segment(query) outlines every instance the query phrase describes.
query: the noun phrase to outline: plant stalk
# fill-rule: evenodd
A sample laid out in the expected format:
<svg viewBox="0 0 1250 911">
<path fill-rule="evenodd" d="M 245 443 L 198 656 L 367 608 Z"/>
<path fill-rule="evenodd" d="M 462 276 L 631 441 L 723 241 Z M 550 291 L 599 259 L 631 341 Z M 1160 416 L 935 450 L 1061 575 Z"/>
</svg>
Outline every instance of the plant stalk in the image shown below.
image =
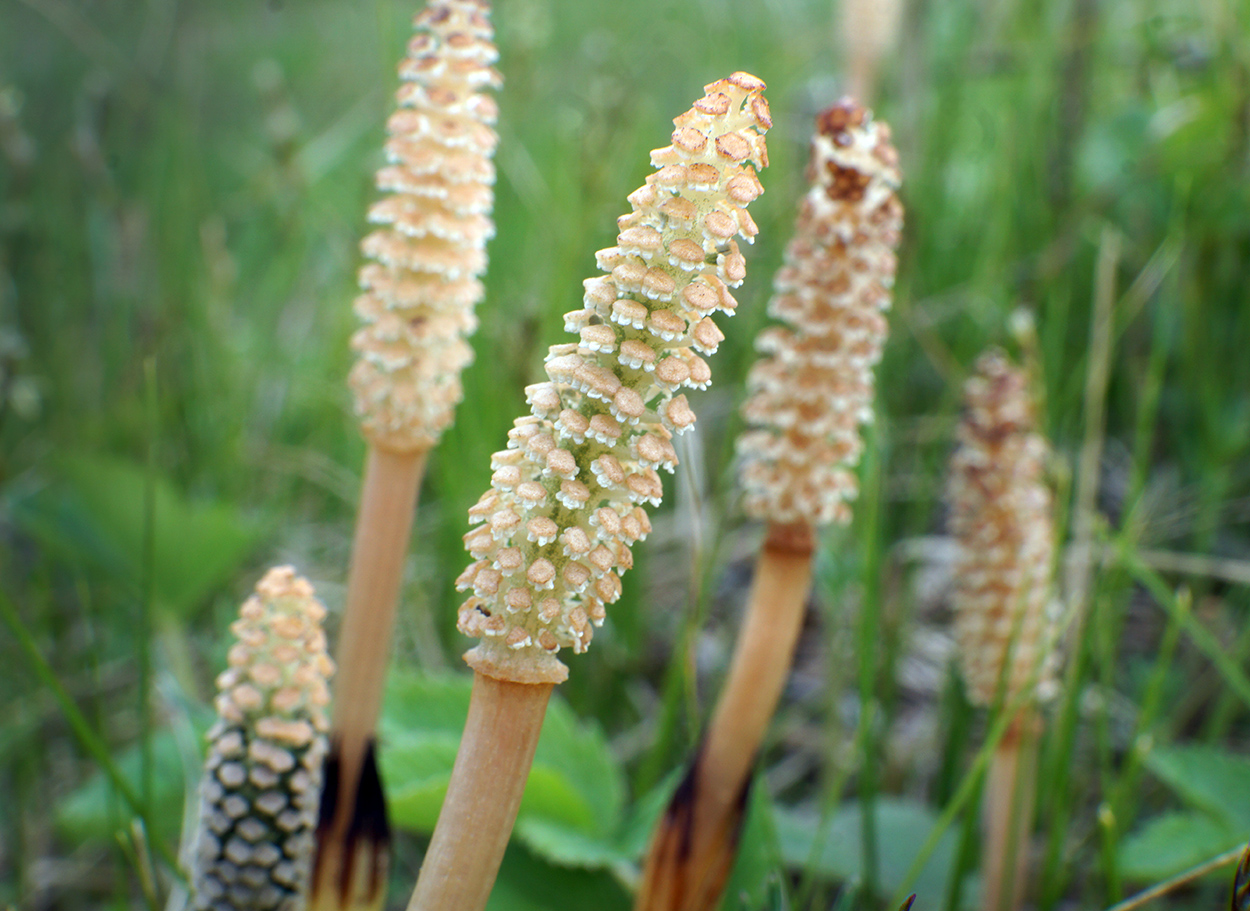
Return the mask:
<svg viewBox="0 0 1250 911">
<path fill-rule="evenodd" d="M 395 615 L 403 578 L 403 568 L 428 451 L 396 452 L 370 444 L 367 459 L 349 571 L 345 607 L 340 628 L 331 733 L 332 755 L 326 771 L 338 779 L 325 785 L 333 805 L 324 808 L 318 834 L 318 850 L 313 891 L 315 908 L 350 907 L 358 889 L 351 881 L 355 870 L 378 881 L 377 870 L 385 868 L 386 860 L 372 855 L 387 850 L 384 821 L 379 844 L 355 844 L 362 834 L 357 798 L 380 711 Z M 378 813 L 377 801 L 370 801 L 370 814 Z"/>
<path fill-rule="evenodd" d="M 409 911 L 482 911 L 488 899 L 514 825 L 553 685 L 513 683 L 475 672 L 468 717 L 447 792 L 409 907 Z"/>
<path fill-rule="evenodd" d="M 715 907 L 733 864 L 751 771 L 789 672 L 810 589 L 814 532 L 808 523 L 771 525 L 757 561 L 743 626 L 739 634 L 727 679 L 708 730 L 686 781 L 678 790 L 653 835 L 634 911 L 690 911 Z"/>
<path fill-rule="evenodd" d="M 1020 710 L 993 751 L 988 772 L 983 805 L 985 837 L 984 844 L 982 906 L 984 911 L 1015 911 L 1022 906 L 1026 882 L 1029 835 L 1032 823 L 1036 785 L 1038 736 L 1040 732 L 1040 719 L 1030 706 Z"/>
</svg>

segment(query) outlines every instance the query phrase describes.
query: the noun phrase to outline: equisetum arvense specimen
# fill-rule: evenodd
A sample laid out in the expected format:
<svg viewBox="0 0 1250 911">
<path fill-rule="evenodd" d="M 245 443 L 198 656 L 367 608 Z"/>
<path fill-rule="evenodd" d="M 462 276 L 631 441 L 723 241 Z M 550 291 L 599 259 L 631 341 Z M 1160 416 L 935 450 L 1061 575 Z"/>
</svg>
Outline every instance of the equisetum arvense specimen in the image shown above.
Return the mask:
<svg viewBox="0 0 1250 911">
<path fill-rule="evenodd" d="M 1051 494 L 1043 482 L 1047 445 L 1036 429 L 1034 402 L 1027 372 L 1012 365 L 1001 351 L 991 351 L 979 358 L 974 375 L 965 384 L 965 413 L 958 428 L 958 446 L 952 457 L 949 476 L 950 528 L 958 543 L 952 596 L 959 659 L 968 695 L 973 704 L 1013 706 L 1014 716 L 992 755 L 985 792 L 982 907 L 988 911 L 1018 908 L 1023 900 L 1036 764 L 1036 739 L 1041 722 L 1034 705 L 1054 689 L 1058 625 L 1051 587 L 1054 535 Z"/>
<path fill-rule="evenodd" d="M 762 331 L 756 343 L 761 356 L 748 375 L 748 397 L 742 409 L 750 428 L 738 438 L 744 511 L 753 518 L 776 524 L 805 523 L 816 526 L 849 522 L 857 487 L 855 468 L 864 447 L 859 429 L 873 418 L 874 366 L 879 361 L 888 328 L 884 313 L 890 305 L 903 212 L 896 194 L 902 177 L 888 127 L 857 103 L 846 98 L 818 116 L 808 172 L 812 185 L 801 203 L 794 234 L 775 280 L 768 313 L 781 324 Z"/>
<path fill-rule="evenodd" d="M 465 338 L 477 327 L 473 309 L 485 294 L 480 278 L 487 266 L 486 243 L 495 234 L 492 220 L 496 103 L 484 90 L 498 87 L 497 55 L 485 0 L 435 0 L 414 19 L 417 31 L 399 68 L 402 85 L 397 94 L 398 109 L 388 120 L 387 162 L 375 179 L 384 197 L 369 210 L 369 220 L 381 226 L 365 238 L 361 248 L 370 261 L 360 271 L 361 293 L 354 309 L 364 324 L 351 341 L 359 357 L 349 378 L 365 436 L 373 443 L 394 453 L 430 449 L 452 421 L 454 409 L 462 397 L 460 373 L 473 357 Z"/>
<path fill-rule="evenodd" d="M 532 414 L 516 421 L 506 449 L 492 457 L 492 487 L 469 512 L 475 529 L 464 538 L 474 561 L 458 582 L 474 593 L 460 609 L 460 631 L 483 640 L 466 658 L 474 670 L 503 679 L 527 683 L 563 681 L 568 671 L 556 654 L 563 648 L 584 652 L 608 605 L 621 595 L 621 574 L 632 565 L 631 547 L 650 530 L 644 504 L 659 505 L 663 490 L 658 470 L 672 471 L 678 461 L 671 438 L 692 428 L 695 418 L 682 388 L 705 389 L 711 374 L 703 356 L 714 353 L 723 336 L 711 317 L 737 307 L 731 292 L 745 277 L 745 263 L 736 238 L 751 241 L 758 231 L 745 207 L 762 192 L 755 170 L 768 162 L 763 133 L 771 123 L 759 79 L 740 73 L 706 87 L 707 94 L 675 122 L 672 145 L 651 153 L 656 172 L 628 198 L 634 210 L 619 220 L 618 244 L 596 254 L 602 276 L 585 281 L 584 307 L 566 314 L 566 326 L 579 340 L 551 347 L 545 364 L 549 381 L 526 388 Z"/>
<path fill-rule="evenodd" d="M 643 504 L 658 504 L 663 492 L 658 469 L 672 470 L 678 461 L 671 438 L 693 427 L 694 413 L 681 389 L 707 387 L 711 373 L 702 356 L 713 353 L 722 337 L 711 316 L 737 307 L 731 291 L 746 275 L 738 238 L 751 241 L 758 231 L 745 207 L 763 192 L 755 171 L 768 163 L 764 134 L 771 124 L 761 81 L 742 72 L 709 85 L 690 111 L 675 119 L 671 145 L 650 154 L 656 170 L 629 198 L 633 211 L 619 219 L 618 244 L 596 254 L 602 276 L 586 280 L 582 308 L 566 314 L 566 326 L 579 340 L 551 347 L 546 362 L 547 381 L 526 389 L 532 413 L 516 420 L 505 449 L 492 457 L 492 486 L 469 512 L 475 528 L 464 538 L 474 561 L 457 583 L 473 593 L 459 610 L 459 628 L 482 642 L 465 656 L 476 672 L 469 714 L 445 802 L 409 909 L 478 911 L 484 907 L 511 831 L 552 687 L 568 675 L 559 650 L 586 651 L 593 631 L 621 591 L 621 575 L 633 563 L 631 547 L 650 530 Z"/>
<path fill-rule="evenodd" d="M 228 654 L 228 669 L 218 676 L 217 721 L 210 731 L 208 756 L 200 790 L 200 823 L 191 864 L 194 906 L 203 911 L 233 911 L 240 908 L 281 911 L 302 907 L 310 867 L 326 743 L 327 679 L 333 671 L 321 625 L 326 611 L 315 598 L 312 586 L 289 566 L 270 569 L 244 604 L 231 628 L 236 640 Z"/>
<path fill-rule="evenodd" d="M 965 384 L 965 413 L 958 427 L 958 446 L 952 457 L 949 476 L 950 530 L 958 542 L 952 599 L 960 665 L 970 701 L 979 706 L 991 706 L 999 696 L 1008 703 L 1031 687 L 1042 697 L 1054 689 L 1056 621 L 1051 585 L 1054 539 L 1051 495 L 1043 480 L 1048 446 L 1038 432 L 1028 374 L 1011 364 L 1001 352 L 991 351 L 978 360 L 975 373 Z"/>
<path fill-rule="evenodd" d="M 811 187 L 800 203 L 795 231 L 778 274 L 768 313 L 782 323 L 761 333 L 756 345 L 762 356 L 750 371 L 744 413 L 750 427 L 738 438 L 745 512 L 768 523 L 744 620 L 724 689 L 685 786 L 679 789 L 653 838 L 636 907 L 648 910 L 714 908 L 731 868 L 751 767 L 787 677 L 809 590 L 816 528 L 849 521 L 858 483 L 854 471 L 863 447 L 859 430 L 873 415 L 873 373 L 888 330 L 883 313 L 890 305 L 903 214 L 896 194 L 901 177 L 889 129 L 858 104 L 846 98 L 818 115 L 808 171 Z"/>
<path fill-rule="evenodd" d="M 364 324 L 351 341 L 359 357 L 348 378 L 369 450 L 348 580 L 346 606 L 337 649 L 340 672 L 334 708 L 331 769 L 319 830 L 315 904 L 319 910 L 378 900 L 386 862 L 385 808 L 373 763 L 372 738 L 379 710 L 406 550 L 427 454 L 450 423 L 462 393 L 459 373 L 473 356 L 465 337 L 475 328 L 474 306 L 482 298 L 487 242 L 494 232 L 492 220 L 496 103 L 486 91 L 500 84 L 486 0 L 435 0 L 415 18 L 416 33 L 401 64 L 398 108 L 388 121 L 387 161 L 375 180 L 384 197 L 370 208 L 369 220 L 380 226 L 363 240 L 362 249 L 369 261 L 360 270 L 361 293 L 354 307 Z"/>
</svg>

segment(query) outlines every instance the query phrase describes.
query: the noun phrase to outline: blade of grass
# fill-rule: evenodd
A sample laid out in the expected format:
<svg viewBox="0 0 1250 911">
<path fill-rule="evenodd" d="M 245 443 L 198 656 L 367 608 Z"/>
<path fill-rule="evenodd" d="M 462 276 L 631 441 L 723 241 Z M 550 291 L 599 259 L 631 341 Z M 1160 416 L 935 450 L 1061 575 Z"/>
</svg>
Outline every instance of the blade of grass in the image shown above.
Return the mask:
<svg viewBox="0 0 1250 911">
<path fill-rule="evenodd" d="M 946 830 L 960 813 L 979 792 L 981 782 L 996 749 L 1014 721 L 1020 709 L 1033 694 L 1026 688 L 1019 696 L 1007 705 L 995 720 L 982 746 L 969 769 L 963 777 L 953 797 L 943 810 L 916 856 L 908 868 L 901 882 L 887 903 L 888 907 L 897 907 L 905 900 Z"/>
<path fill-rule="evenodd" d="M 1105 911 L 1132 911 L 1144 904 L 1185 885 L 1198 878 L 1235 862 L 1245 850 L 1244 846 L 1240 846 L 1223 853 L 1132 896 L 1110 907 Z"/>
<path fill-rule="evenodd" d="M 1189 608 L 1189 600 L 1172 591 L 1160 575 L 1148 567 L 1135 552 L 1125 546 L 1117 546 L 1114 551 L 1114 557 L 1118 564 L 1124 567 L 1133 578 L 1146 589 L 1163 609 L 1178 622 L 1196 646 L 1212 663 L 1227 685 L 1250 708 L 1250 680 L 1213 634 L 1195 618 Z"/>
<path fill-rule="evenodd" d="M 138 794 L 122 775 L 103 740 L 97 735 L 61 683 L 54 670 L 47 662 L 34 639 L 6 595 L 0 592 L 0 617 L 10 629 L 20 649 L 25 655 L 38 680 L 53 696 L 79 745 L 94 759 L 113 786 L 148 830 L 154 830 L 150 814 Z M 185 882 L 186 877 L 171 849 L 161 841 L 154 846 L 174 875 Z"/>
</svg>

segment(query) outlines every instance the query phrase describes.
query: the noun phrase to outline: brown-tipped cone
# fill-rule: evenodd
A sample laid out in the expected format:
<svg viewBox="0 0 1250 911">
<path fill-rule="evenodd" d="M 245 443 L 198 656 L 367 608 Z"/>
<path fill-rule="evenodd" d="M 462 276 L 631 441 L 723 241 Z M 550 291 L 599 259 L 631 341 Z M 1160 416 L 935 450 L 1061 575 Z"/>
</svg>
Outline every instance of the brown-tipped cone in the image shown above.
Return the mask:
<svg viewBox="0 0 1250 911">
<path fill-rule="evenodd" d="M 1057 613 L 1050 586 L 1054 548 L 1051 494 L 1043 482 L 1047 445 L 1035 429 L 1034 406 L 1026 372 L 1012 365 L 1001 351 L 989 351 L 978 360 L 976 370 L 965 386 L 966 413 L 958 429 L 959 444 L 952 458 L 949 477 L 950 527 L 958 545 L 952 599 L 959 659 L 970 700 L 976 705 L 991 706 L 1000 692 L 1005 703 L 1032 686 L 1034 696 L 1043 698 L 1055 688 Z"/>
<path fill-rule="evenodd" d="M 763 356 L 751 370 L 744 413 L 751 427 L 738 440 L 745 512 L 769 523 L 729 674 L 687 789 L 676 797 L 693 803 L 688 811 L 674 803 L 651 844 L 635 911 L 690 911 L 715 907 L 736 854 L 736 827 L 741 823 L 739 801 L 788 675 L 809 592 L 816 526 L 849 520 L 857 486 L 853 471 L 862 449 L 860 428 L 872 415 L 873 367 L 879 359 L 887 328 L 882 311 L 889 305 L 902 212 L 896 193 L 900 177 L 888 127 L 855 102 L 845 98 L 818 116 L 808 172 L 813 184 L 804 198 L 768 312 L 785 324 L 762 332 L 756 345 Z M 674 825 L 685 820 L 683 835 L 674 834 Z"/>
</svg>

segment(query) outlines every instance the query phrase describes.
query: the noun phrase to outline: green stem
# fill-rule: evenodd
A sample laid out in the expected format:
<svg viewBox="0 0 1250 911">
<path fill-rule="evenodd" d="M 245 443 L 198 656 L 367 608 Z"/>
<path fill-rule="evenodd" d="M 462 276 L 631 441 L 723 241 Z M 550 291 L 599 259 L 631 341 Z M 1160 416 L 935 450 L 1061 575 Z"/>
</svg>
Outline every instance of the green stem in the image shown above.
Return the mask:
<svg viewBox="0 0 1250 911">
<path fill-rule="evenodd" d="M 1115 549 L 1115 558 L 1139 584 L 1146 588 L 1163 609 L 1179 624 L 1198 648 L 1213 664 L 1228 686 L 1246 705 L 1250 708 L 1250 680 L 1241 669 L 1234 658 L 1227 654 L 1217 638 L 1192 615 L 1188 598 L 1179 596 L 1173 592 L 1159 574 L 1145 565 L 1138 556 L 1126 547 L 1120 546 Z"/>
</svg>

